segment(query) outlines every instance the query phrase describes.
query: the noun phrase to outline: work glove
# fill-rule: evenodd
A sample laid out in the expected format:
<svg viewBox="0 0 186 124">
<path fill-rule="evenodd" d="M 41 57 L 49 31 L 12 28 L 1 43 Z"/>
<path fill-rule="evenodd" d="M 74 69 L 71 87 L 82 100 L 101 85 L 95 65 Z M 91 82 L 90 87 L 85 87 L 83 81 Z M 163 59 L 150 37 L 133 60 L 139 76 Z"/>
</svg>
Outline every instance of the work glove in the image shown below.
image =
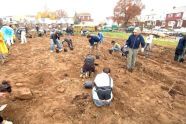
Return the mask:
<svg viewBox="0 0 186 124">
<path fill-rule="evenodd" d="M 143 53 L 144 52 L 144 48 L 141 48 L 141 52 Z"/>
</svg>

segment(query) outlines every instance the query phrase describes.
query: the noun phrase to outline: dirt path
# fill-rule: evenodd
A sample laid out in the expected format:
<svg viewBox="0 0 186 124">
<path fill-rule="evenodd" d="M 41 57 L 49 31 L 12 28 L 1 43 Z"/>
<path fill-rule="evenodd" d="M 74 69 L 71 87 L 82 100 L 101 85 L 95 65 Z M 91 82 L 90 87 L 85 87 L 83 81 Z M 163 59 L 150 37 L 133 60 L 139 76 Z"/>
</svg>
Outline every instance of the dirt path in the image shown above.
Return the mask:
<svg viewBox="0 0 186 124">
<path fill-rule="evenodd" d="M 80 79 L 79 76 L 80 69 L 83 63 L 84 57 L 87 53 L 89 47 L 86 38 L 75 36 L 73 39 L 75 48 L 74 51 L 63 52 L 58 54 L 56 53 L 50 53 L 49 48 L 48 38 L 40 38 L 30 39 L 28 44 L 24 45 L 18 44 L 14 45 L 11 51 L 8 62 L 4 65 L 0 65 L 0 80 L 6 79 L 11 81 L 13 86 L 13 90 L 19 88 L 19 84 L 24 87 L 30 88 L 34 97 L 32 100 L 22 100 L 12 99 L 8 101 L 8 106 L 3 115 L 14 122 L 16 124 L 80 124 L 107 124 L 185 124 L 186 122 L 186 63 L 180 64 L 172 61 L 174 49 L 155 46 L 154 47 L 150 57 L 146 58 L 142 55 L 138 55 L 138 61 L 135 69 L 133 73 L 126 71 L 126 58 L 122 57 L 118 53 L 111 55 L 108 52 L 108 48 L 111 47 L 110 43 L 112 39 L 106 38 L 106 42 L 100 48 L 101 59 L 95 61 L 98 65 L 96 68 L 97 72 L 100 72 L 104 66 L 110 67 L 112 72 L 112 76 L 114 80 L 114 99 L 111 107 L 96 108 L 91 101 L 91 90 L 85 90 L 83 87 L 84 80 Z M 162 87 L 166 87 L 170 88 L 172 86 L 177 92 L 170 93 Z"/>
</svg>

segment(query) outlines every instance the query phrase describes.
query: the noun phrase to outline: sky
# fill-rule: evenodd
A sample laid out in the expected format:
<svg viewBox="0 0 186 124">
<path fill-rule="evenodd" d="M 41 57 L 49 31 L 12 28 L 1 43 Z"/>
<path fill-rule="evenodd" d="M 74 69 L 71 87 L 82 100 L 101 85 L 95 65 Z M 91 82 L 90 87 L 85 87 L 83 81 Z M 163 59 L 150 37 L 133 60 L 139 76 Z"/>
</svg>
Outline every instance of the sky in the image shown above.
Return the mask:
<svg viewBox="0 0 186 124">
<path fill-rule="evenodd" d="M 50 10 L 54 10 L 61 9 L 65 10 L 68 14 L 70 16 L 74 16 L 75 11 L 76 12 L 89 12 L 92 14 L 92 18 L 96 20 L 101 20 L 105 18 L 105 17 L 112 16 L 114 7 L 116 4 L 118 0 L 1 0 L 0 15 L 1 16 L 13 16 L 18 15 L 16 16 L 23 15 L 33 15 L 37 13 L 38 11 L 42 11 L 46 7 Z M 146 7 L 143 11 L 144 14 L 147 13 L 152 9 L 161 11 L 166 9 L 171 8 L 174 6 L 186 6 L 186 0 L 142 0 Z"/>
</svg>

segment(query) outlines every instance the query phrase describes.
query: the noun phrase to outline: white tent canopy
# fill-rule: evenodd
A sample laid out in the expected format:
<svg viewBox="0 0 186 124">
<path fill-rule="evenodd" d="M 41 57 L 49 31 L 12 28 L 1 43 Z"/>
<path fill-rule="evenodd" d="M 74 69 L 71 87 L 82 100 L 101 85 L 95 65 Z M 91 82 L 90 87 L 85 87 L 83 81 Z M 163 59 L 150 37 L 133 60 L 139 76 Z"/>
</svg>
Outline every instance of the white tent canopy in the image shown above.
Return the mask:
<svg viewBox="0 0 186 124">
<path fill-rule="evenodd" d="M 73 18 L 62 18 L 58 20 L 57 23 L 60 24 L 74 24 L 74 22 Z"/>
</svg>

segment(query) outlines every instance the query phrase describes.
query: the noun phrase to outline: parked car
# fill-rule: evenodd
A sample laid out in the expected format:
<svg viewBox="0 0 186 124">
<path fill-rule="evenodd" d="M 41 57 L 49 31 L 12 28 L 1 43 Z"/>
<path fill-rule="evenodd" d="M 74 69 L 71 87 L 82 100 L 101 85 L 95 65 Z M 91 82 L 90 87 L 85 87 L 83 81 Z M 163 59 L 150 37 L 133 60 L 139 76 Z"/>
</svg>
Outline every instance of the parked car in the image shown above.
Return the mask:
<svg viewBox="0 0 186 124">
<path fill-rule="evenodd" d="M 167 36 L 166 32 L 169 31 L 167 29 L 163 29 L 159 28 L 160 29 L 152 29 L 152 33 L 156 38 L 161 37 L 166 37 Z"/>
<path fill-rule="evenodd" d="M 101 30 L 101 32 L 111 32 L 112 31 L 112 27 L 108 26 L 104 26 Z"/>
<path fill-rule="evenodd" d="M 133 32 L 133 31 L 135 27 L 136 26 L 131 26 L 127 27 L 125 31 L 127 32 L 125 33 L 129 33 Z"/>
<path fill-rule="evenodd" d="M 177 29 L 174 29 L 174 31 L 178 34 L 184 34 L 185 33 L 186 35 L 186 28 L 181 28 Z"/>
<path fill-rule="evenodd" d="M 147 35 L 152 33 L 153 32 L 149 29 L 145 28 L 143 28 L 142 34 L 147 34 Z"/>
</svg>

